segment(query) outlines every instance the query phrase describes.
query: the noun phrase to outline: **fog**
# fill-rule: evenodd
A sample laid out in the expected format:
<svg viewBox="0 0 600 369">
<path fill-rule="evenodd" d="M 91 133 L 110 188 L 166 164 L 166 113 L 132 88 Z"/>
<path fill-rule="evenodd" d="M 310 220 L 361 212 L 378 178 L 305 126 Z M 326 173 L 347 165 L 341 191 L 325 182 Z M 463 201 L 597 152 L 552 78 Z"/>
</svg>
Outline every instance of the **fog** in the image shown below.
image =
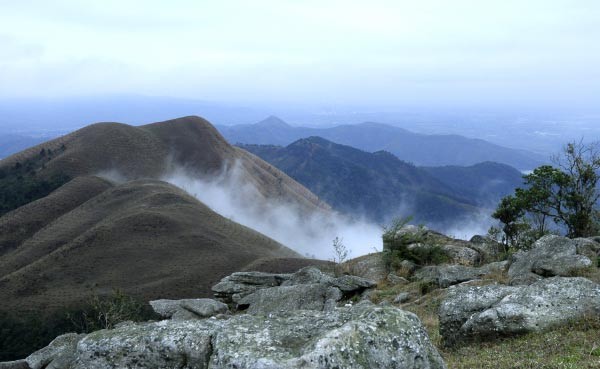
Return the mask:
<svg viewBox="0 0 600 369">
<path fill-rule="evenodd" d="M 219 175 L 202 178 L 191 176 L 182 169 L 176 169 L 162 179 L 183 189 L 221 215 L 266 235 L 305 256 L 327 259 L 334 259 L 333 240 L 337 237 L 343 239 L 343 243 L 350 252 L 349 258 L 382 250 L 382 227 L 365 221 L 348 219 L 340 214 L 323 212 L 308 214 L 296 206 L 265 198 L 249 183 L 243 180 L 244 176 L 241 168 L 234 163 Z"/>
</svg>

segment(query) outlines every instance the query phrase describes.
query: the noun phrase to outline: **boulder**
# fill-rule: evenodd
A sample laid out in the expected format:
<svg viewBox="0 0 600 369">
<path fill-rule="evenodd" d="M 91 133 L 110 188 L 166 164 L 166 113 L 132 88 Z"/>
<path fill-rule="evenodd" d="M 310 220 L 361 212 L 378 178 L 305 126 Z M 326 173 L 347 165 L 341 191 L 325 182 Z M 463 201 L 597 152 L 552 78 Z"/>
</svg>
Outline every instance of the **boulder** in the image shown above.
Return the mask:
<svg viewBox="0 0 600 369">
<path fill-rule="evenodd" d="M 308 310 L 316 310 L 321 311 L 334 309 L 343 296 L 342 292 L 337 288 L 328 286 L 322 283 L 315 283 L 311 284 L 304 284 L 298 285 L 273 287 L 259 290 L 252 294 L 247 296 L 240 300 L 238 304 L 240 308 L 247 308 L 247 313 L 267 315 L 274 312 L 283 311 Z"/>
<path fill-rule="evenodd" d="M 451 289 L 439 309 L 440 332 L 446 345 L 452 346 L 474 340 L 491 339 L 502 336 L 509 336 L 546 330 L 557 327 L 567 322 L 587 316 L 600 316 L 600 285 L 584 278 L 553 277 L 538 281 L 530 285 L 516 286 L 490 285 L 479 287 L 458 287 Z"/>
<path fill-rule="evenodd" d="M 510 285 L 522 285 L 534 283 L 544 277 L 557 276 L 572 276 L 578 271 L 592 265 L 592 261 L 586 256 L 578 252 L 587 252 L 589 248 L 585 246 L 586 242 L 579 240 L 573 240 L 563 237 L 552 235 L 548 235 L 541 238 L 535 242 L 531 250 L 527 251 L 521 251 L 511 256 L 510 261 L 510 266 L 508 271 L 509 281 Z"/>
<path fill-rule="evenodd" d="M 291 274 L 278 274 L 258 272 L 238 272 L 224 278 L 217 284 L 211 288 L 216 299 L 226 303 L 235 303 L 242 298 L 260 289 L 278 286 L 286 280 L 290 278 Z"/>
<path fill-rule="evenodd" d="M 347 270 L 350 274 L 362 277 L 370 280 L 377 281 L 383 280 L 387 275 L 388 271 L 382 256 L 381 252 L 361 256 L 357 258 L 347 261 L 341 264 L 341 269 Z"/>
<path fill-rule="evenodd" d="M 30 369 L 57 369 L 68 368 L 76 351 L 77 343 L 85 336 L 74 333 L 69 333 L 57 337 L 46 347 L 33 353 L 25 359 Z"/>
<path fill-rule="evenodd" d="M 0 369 L 30 369 L 29 365 L 27 364 L 26 360 L 21 360 L 6 362 L 0 362 Z"/>
<path fill-rule="evenodd" d="M 407 302 L 410 298 L 410 294 L 407 292 L 401 292 L 394 298 L 393 302 L 397 304 L 399 304 Z"/>
<path fill-rule="evenodd" d="M 338 368 L 359 369 L 375 368 L 442 369 L 446 367 L 417 316 L 392 306 L 376 306 L 371 303 L 363 302 L 352 306 L 340 308 L 327 312 L 302 310 L 292 313 L 274 313 L 268 318 L 250 314 L 241 314 L 222 320 L 212 318 L 199 320 L 176 321 L 170 320 L 146 323 L 126 323 L 114 329 L 97 331 L 82 337 L 61 365 L 47 367 L 57 369 L 161 368 L 262 369 L 288 368 L 293 369 L 334 369 Z M 51 356 L 45 356 L 52 364 L 56 358 Z"/>
<path fill-rule="evenodd" d="M 455 264 L 459 264 L 467 266 L 473 266 L 478 264 L 481 259 L 481 255 L 475 250 L 469 247 L 457 244 L 448 244 L 440 245 L 428 243 L 415 243 L 407 246 L 408 250 L 425 249 L 431 249 L 435 247 L 439 247 L 443 253 L 448 258 L 450 263 Z"/>
<path fill-rule="evenodd" d="M 397 275 L 393 273 L 389 273 L 386 278 L 387 282 L 392 285 L 404 285 L 410 283 L 406 278 L 398 276 Z"/>
<path fill-rule="evenodd" d="M 468 246 L 472 248 L 479 252 L 483 260 L 488 262 L 501 259 L 505 252 L 505 248 L 504 245 L 486 236 L 476 235 L 469 240 L 470 246 Z"/>
<path fill-rule="evenodd" d="M 226 313 L 228 312 L 228 306 L 222 302 L 211 299 L 202 298 L 200 299 L 192 299 L 170 300 L 165 299 L 150 301 L 151 306 L 155 312 L 165 318 L 169 318 L 177 320 L 196 319 L 204 318 Z"/>
<path fill-rule="evenodd" d="M 441 288 L 446 288 L 452 285 L 458 284 L 467 281 L 473 280 L 492 273 L 502 272 L 506 269 L 507 262 L 497 262 L 487 264 L 478 268 L 461 265 L 451 265 L 427 266 L 420 269 L 414 274 L 414 279 L 434 284 Z"/>
</svg>

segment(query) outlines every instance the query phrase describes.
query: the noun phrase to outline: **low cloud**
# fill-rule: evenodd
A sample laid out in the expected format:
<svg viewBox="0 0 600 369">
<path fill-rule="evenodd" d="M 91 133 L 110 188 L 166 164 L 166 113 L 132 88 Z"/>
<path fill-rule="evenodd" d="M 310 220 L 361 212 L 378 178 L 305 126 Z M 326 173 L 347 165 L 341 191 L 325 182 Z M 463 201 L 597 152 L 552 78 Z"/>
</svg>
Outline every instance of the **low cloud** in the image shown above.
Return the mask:
<svg viewBox="0 0 600 369">
<path fill-rule="evenodd" d="M 382 228 L 376 224 L 359 220 L 352 220 L 335 213 L 319 213 L 307 214 L 297 206 L 266 198 L 251 184 L 244 180 L 243 170 L 236 164 L 224 170 L 220 175 L 203 178 L 193 176 L 182 169 L 176 169 L 162 179 L 183 189 L 221 215 L 266 235 L 303 255 L 323 259 L 330 259 L 334 258 L 333 241 L 336 237 L 343 238 L 343 243 L 350 252 L 350 258 L 382 250 Z"/>
</svg>

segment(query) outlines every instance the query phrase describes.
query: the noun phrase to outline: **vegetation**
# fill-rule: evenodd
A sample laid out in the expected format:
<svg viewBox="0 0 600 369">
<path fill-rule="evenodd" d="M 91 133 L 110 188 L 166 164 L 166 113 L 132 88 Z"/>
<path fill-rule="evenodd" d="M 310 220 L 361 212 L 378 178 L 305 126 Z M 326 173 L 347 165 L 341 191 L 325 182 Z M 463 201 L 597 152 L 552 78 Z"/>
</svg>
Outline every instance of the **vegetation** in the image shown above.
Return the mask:
<svg viewBox="0 0 600 369">
<path fill-rule="evenodd" d="M 111 296 L 91 296 L 85 307 L 54 313 L 47 316 L 42 316 L 38 313 L 19 314 L 4 312 L 0 312 L 0 362 L 24 358 L 33 352 L 46 346 L 55 338 L 60 335 L 69 332 L 86 333 L 101 329 L 110 328 L 123 321 L 144 321 L 157 318 L 150 306 L 117 290 Z"/>
<path fill-rule="evenodd" d="M 443 251 L 439 245 L 429 244 L 425 247 L 419 247 L 409 248 L 410 245 L 422 243 L 426 243 L 425 230 L 420 226 L 417 232 L 404 232 L 403 229 L 412 218 L 403 218 L 395 219 L 390 226 L 386 227 L 382 236 L 383 240 L 383 258 L 386 266 L 389 270 L 396 269 L 400 267 L 399 263 L 403 260 L 409 260 L 419 265 L 438 264 L 448 261 L 448 257 Z"/>
<path fill-rule="evenodd" d="M 336 236 L 332 243 L 334 254 L 333 262 L 338 263 L 342 263 L 347 260 L 348 256 L 349 256 L 350 252 L 344 244 L 343 242 L 343 238 L 340 238 Z"/>
<path fill-rule="evenodd" d="M 64 151 L 64 146 L 54 151 L 50 150 L 42 149 L 38 155 L 23 162 L 18 162 L 9 168 L 0 168 L 0 187 L 2 190 L 0 193 L 0 216 L 23 205 L 46 196 L 56 189 L 70 180 L 69 177 L 63 174 L 57 174 L 50 176 L 44 176 L 40 175 L 40 170 L 45 168 L 45 164 L 60 152 Z"/>
<path fill-rule="evenodd" d="M 514 194 L 503 198 L 492 216 L 502 222 L 503 242 L 508 246 L 518 248 L 526 248 L 536 239 L 550 231 L 548 222 L 551 221 L 566 230 L 567 237 L 588 237 L 599 231 L 598 221 L 600 213 L 598 209 L 600 174 L 600 143 L 586 145 L 580 142 L 567 144 L 562 155 L 554 158 L 555 166 L 544 165 L 537 168 L 530 174 L 523 176 L 526 188 L 517 188 Z"/>
</svg>

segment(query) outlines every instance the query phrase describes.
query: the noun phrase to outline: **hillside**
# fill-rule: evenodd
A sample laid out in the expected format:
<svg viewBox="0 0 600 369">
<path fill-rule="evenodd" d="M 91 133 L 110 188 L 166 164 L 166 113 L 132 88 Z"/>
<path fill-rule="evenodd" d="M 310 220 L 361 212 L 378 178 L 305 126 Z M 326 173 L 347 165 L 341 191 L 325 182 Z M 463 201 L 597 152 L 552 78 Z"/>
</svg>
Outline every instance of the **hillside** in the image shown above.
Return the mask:
<svg viewBox="0 0 600 369">
<path fill-rule="evenodd" d="M 487 161 L 496 162 L 506 164 L 521 170 L 530 170 L 544 163 L 547 158 L 532 152 L 507 148 L 479 139 L 475 139 L 457 135 L 428 135 L 414 133 L 401 128 L 379 123 L 365 123 L 353 125 L 341 125 L 329 128 L 292 127 L 276 117 L 270 117 L 256 124 L 229 126 L 217 126 L 219 130 L 229 142 L 247 144 L 288 145 L 299 139 L 312 136 L 318 136 L 340 144 L 346 145 L 370 152 L 384 150 L 392 153 L 402 160 L 425 166 L 437 166 L 452 165 L 467 166 Z"/>
<path fill-rule="evenodd" d="M 146 300 L 160 297 L 205 296 L 209 294 L 210 286 L 224 276 L 262 258 L 287 257 L 299 257 L 296 253 L 263 235 L 220 216 L 191 196 L 168 183 L 152 180 L 138 180 L 115 186 L 97 177 L 86 177 L 67 184 L 51 195 L 0 217 L 3 250 L 0 260 L 0 298 L 3 302 L 2 309 L 28 310 L 51 310 L 83 302 L 92 293 L 107 293 L 117 288 L 129 294 Z M 17 224 L 23 224 L 26 230 L 22 233 Z"/>
</svg>

